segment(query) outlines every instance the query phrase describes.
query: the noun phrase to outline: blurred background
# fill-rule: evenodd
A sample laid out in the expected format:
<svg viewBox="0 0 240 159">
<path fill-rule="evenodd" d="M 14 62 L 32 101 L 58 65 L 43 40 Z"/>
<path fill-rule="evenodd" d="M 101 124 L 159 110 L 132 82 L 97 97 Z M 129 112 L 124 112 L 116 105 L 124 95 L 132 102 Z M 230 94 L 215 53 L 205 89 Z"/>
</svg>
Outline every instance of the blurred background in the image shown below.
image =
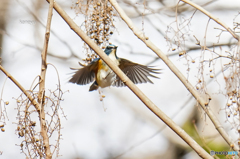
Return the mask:
<svg viewBox="0 0 240 159">
<path fill-rule="evenodd" d="M 126 87 L 117 88 L 113 87 L 102 89 L 103 93 L 106 97 L 101 101 L 98 91 L 88 92 L 90 85 L 81 86 L 68 83 L 73 71 L 69 67 L 79 68 L 78 62 L 86 57 L 86 50 L 83 42 L 69 27 L 54 10 L 53 15 L 47 61 L 56 67 L 60 78 L 61 89 L 64 93 L 62 99 L 61 106 L 67 119 L 61 118 L 60 159 L 81 158 L 91 159 L 112 158 L 152 159 L 159 158 L 171 159 L 180 158 L 186 159 L 199 158 L 191 148 L 159 119 Z M 196 45 L 197 40 L 218 52 L 224 53 L 237 44 L 229 33 L 222 31 L 220 26 L 198 11 L 189 6 L 174 0 L 151 0 L 143 1 L 139 0 L 129 1 L 119 1 L 120 5 L 138 28 L 143 31 L 155 45 L 159 47 L 199 91 L 206 100 L 211 97 L 210 106 L 233 141 L 237 141 L 237 133 L 234 121 L 227 118 L 226 104 L 228 100 L 225 81 L 223 74 L 223 64 L 228 63 L 227 59 L 220 59 L 205 63 L 201 61 L 213 58 L 213 53 L 203 53 L 201 46 Z M 159 108 L 171 118 L 208 151 L 228 151 L 229 148 L 192 96 L 178 79 L 159 58 L 138 39 L 116 13 L 113 23 L 115 27 L 109 41 L 118 46 L 117 56 L 142 64 L 154 66 L 161 69 L 160 79 L 152 79 L 154 84 L 145 84 L 137 85 Z M 26 89 L 30 89 L 35 78 L 40 74 L 41 62 L 41 53 L 43 46 L 49 4 L 43 0 L 0 0 L 0 54 L 2 66 Z M 25 154 L 21 153 L 19 145 L 23 139 L 17 135 L 17 113 L 16 98 L 20 97 L 21 91 L 10 80 L 6 80 L 6 76 L 0 71 L 1 107 L 4 111 L 4 102 L 8 101 L 9 105 L 5 105 L 7 116 L 1 118 L 0 124 L 4 123 L 5 132 L 0 131 L 0 158 L 10 159 L 15 158 L 25 158 Z M 226 23 L 230 28 L 234 27 L 234 22 L 239 20 L 240 1 L 236 0 L 203 0 L 195 0 L 195 2 Z M 76 9 L 76 1 L 57 0 L 57 2 L 81 28 L 86 17 Z M 46 92 L 57 89 L 58 79 L 56 70 L 50 64 L 47 69 L 46 86 Z M 180 34 L 176 32 L 176 4 L 179 4 L 178 13 L 179 22 L 185 27 Z M 180 56 L 183 51 L 187 51 L 187 55 Z M 204 81 L 202 85 L 199 80 Z"/>
</svg>

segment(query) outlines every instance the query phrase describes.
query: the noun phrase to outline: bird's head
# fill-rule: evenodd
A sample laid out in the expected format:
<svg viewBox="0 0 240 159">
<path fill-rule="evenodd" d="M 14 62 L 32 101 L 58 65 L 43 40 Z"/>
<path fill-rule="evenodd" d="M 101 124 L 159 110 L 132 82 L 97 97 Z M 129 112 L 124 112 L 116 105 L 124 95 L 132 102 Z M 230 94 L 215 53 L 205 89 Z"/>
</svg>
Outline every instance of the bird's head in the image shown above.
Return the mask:
<svg viewBox="0 0 240 159">
<path fill-rule="evenodd" d="M 116 55 L 117 46 L 116 46 L 112 44 L 111 44 L 109 45 L 108 45 L 104 51 L 107 55 L 111 55 L 109 54 L 114 53 Z"/>
</svg>

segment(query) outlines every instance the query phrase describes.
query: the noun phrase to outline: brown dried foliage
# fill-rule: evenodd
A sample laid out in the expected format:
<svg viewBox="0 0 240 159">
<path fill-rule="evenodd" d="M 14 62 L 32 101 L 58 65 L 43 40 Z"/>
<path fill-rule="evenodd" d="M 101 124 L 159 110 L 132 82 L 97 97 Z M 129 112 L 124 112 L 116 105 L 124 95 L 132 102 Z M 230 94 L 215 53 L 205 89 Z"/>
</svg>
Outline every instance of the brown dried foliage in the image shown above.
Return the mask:
<svg viewBox="0 0 240 159">
<path fill-rule="evenodd" d="M 24 139 L 20 144 L 21 150 L 28 158 L 37 158 L 35 157 L 45 158 L 45 149 L 43 139 L 40 132 L 40 125 L 38 117 L 39 113 L 24 94 L 22 94 L 16 99 L 17 103 L 17 108 L 16 108 L 18 112 L 17 117 L 18 122 L 17 125 L 16 133 L 19 137 Z M 63 108 L 60 107 L 60 101 L 63 101 L 62 97 L 63 93 L 59 87 L 53 91 L 49 90 L 49 96 L 45 96 L 45 110 L 47 125 L 47 130 L 48 136 L 52 144 L 50 145 L 52 154 L 55 154 L 57 158 L 59 155 L 59 147 L 61 136 L 61 131 L 60 133 L 61 128 L 60 115 L 59 110 Z M 38 99 L 38 92 L 29 91 L 34 99 Z M 65 118 L 65 116 L 62 110 L 62 114 Z M 51 137 L 54 138 L 51 141 Z"/>
<path fill-rule="evenodd" d="M 109 43 L 110 36 L 113 34 L 115 28 L 114 23 L 114 16 L 116 15 L 113 8 L 110 3 L 106 0 L 89 0 L 85 1 L 81 0 L 77 0 L 72 8 L 75 9 L 76 14 L 84 14 L 85 16 L 85 20 L 82 26 L 86 33 L 90 38 L 94 40 L 95 43 L 104 49 Z M 85 47 L 87 51 L 87 58 L 83 59 L 89 63 L 94 59 L 98 57 L 94 52 L 90 51 L 89 52 L 90 48 L 85 44 Z"/>
</svg>

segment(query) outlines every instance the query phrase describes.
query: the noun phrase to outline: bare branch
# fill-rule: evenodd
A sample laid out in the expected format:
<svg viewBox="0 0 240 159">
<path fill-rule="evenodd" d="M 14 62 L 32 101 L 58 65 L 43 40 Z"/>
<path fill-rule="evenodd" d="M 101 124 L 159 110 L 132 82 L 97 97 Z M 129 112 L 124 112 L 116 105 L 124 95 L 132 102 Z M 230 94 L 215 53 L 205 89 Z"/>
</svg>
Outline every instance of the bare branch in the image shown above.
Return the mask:
<svg viewBox="0 0 240 159">
<path fill-rule="evenodd" d="M 188 90 L 195 98 L 202 107 L 209 117 L 215 126 L 215 127 L 219 132 L 221 135 L 225 140 L 234 150 L 238 150 L 240 148 L 235 144 L 233 143 L 228 135 L 220 123 L 217 118 L 213 113 L 209 106 L 208 107 L 208 102 L 205 102 L 204 100 L 189 82 L 186 78 L 178 69 L 168 58 L 164 53 L 147 38 L 146 38 L 140 30 L 134 26 L 132 22 L 118 4 L 115 0 L 110 0 L 110 4 L 111 3 L 128 26 L 139 39 L 143 41 L 146 45 L 148 47 L 161 58 L 170 69 L 180 80 Z M 197 149 L 193 149 L 198 152 Z"/>
<path fill-rule="evenodd" d="M 48 129 L 45 118 L 45 113 L 44 109 L 45 103 L 45 79 L 47 67 L 47 63 L 46 62 L 48 45 L 50 34 L 50 29 L 51 25 L 52 15 L 54 0 L 51 0 L 50 3 L 49 7 L 47 23 L 45 36 L 45 40 L 43 50 L 41 55 L 42 57 L 41 76 L 39 87 L 38 101 L 40 104 L 40 117 L 41 131 L 41 135 L 43 138 L 43 143 L 45 151 L 46 157 L 47 159 L 51 159 L 52 157 L 51 151 L 50 149 L 48 133 Z"/>
<path fill-rule="evenodd" d="M 73 21 L 59 5 L 55 2 L 54 4 L 54 8 L 63 19 L 67 22 L 71 29 L 79 35 L 85 43 L 89 45 L 89 47 L 93 49 L 99 56 L 120 78 L 132 91 L 149 109 L 163 121 L 175 132 L 185 141 L 199 154 L 199 156 L 206 158 L 213 158 L 201 147 L 185 132 L 177 125 L 166 115 L 147 97 L 143 93 L 139 88 L 135 86 L 131 80 L 121 71 L 119 67 L 117 67 L 109 57 L 105 54 L 101 48 L 100 48 L 85 34 Z M 112 1 L 109 2 L 113 3 L 116 5 L 116 2 Z"/>
<path fill-rule="evenodd" d="M 29 92 L 22 87 L 18 81 L 14 78 L 0 65 L 0 69 L 13 83 L 24 93 L 35 107 L 38 112 L 40 111 L 40 107 L 36 100 L 31 96 Z"/>
<path fill-rule="evenodd" d="M 186 3 L 197 9 L 206 15 L 211 19 L 215 21 L 215 22 L 219 24 L 227 30 L 235 39 L 239 41 L 240 39 L 240 37 L 229 27 L 223 22 L 219 19 L 214 16 L 209 12 L 200 6 L 196 4 L 191 1 L 187 0 L 179 0 Z"/>
</svg>

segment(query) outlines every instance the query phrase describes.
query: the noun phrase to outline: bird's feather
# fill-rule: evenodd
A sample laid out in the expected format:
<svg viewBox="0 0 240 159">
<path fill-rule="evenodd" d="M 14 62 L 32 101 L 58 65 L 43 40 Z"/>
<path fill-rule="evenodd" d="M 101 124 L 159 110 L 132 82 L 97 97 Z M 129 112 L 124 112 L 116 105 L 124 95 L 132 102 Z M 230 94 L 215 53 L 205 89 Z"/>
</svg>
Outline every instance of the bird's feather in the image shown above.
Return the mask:
<svg viewBox="0 0 240 159">
<path fill-rule="evenodd" d="M 153 83 L 148 77 L 148 76 L 156 78 L 159 78 L 151 74 L 154 73 L 159 74 L 160 69 L 156 69 L 149 67 L 151 66 L 146 66 L 139 64 L 135 63 L 125 59 L 119 58 L 119 66 L 120 68 L 128 77 L 134 84 L 143 83 L 148 83 L 146 82 Z M 113 84 L 113 86 L 121 87 L 126 85 L 121 81 L 119 77 L 117 76 L 115 81 Z"/>
<path fill-rule="evenodd" d="M 73 70 L 77 70 L 69 81 L 69 82 L 74 83 L 81 85 L 83 85 L 87 84 L 91 82 L 95 79 L 95 72 L 97 71 L 97 67 L 96 67 L 98 63 L 99 59 L 95 59 L 95 60 L 91 62 L 91 63 L 86 66 L 82 67 L 84 68 L 76 69 Z"/>
</svg>

